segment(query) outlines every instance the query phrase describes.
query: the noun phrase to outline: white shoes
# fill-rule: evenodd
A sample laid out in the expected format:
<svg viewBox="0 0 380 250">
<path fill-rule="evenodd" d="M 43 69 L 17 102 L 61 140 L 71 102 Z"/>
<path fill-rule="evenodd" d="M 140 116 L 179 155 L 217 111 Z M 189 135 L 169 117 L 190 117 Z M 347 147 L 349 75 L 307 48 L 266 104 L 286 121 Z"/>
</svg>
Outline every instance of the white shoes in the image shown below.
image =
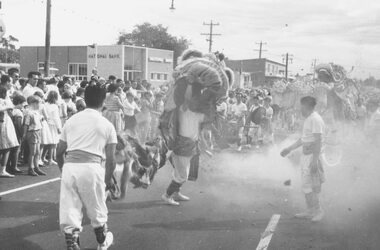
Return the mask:
<svg viewBox="0 0 380 250">
<path fill-rule="evenodd" d="M 175 201 L 173 198 L 173 197 L 166 195 L 168 194 L 163 194 L 161 198 L 162 198 L 162 200 L 166 203 L 164 204 L 175 206 L 179 206 L 180 204 L 180 203 Z"/>
<path fill-rule="evenodd" d="M 237 149 L 238 152 L 241 152 L 242 151 L 242 147 L 240 145 Z"/>
<path fill-rule="evenodd" d="M 310 210 L 306 210 L 306 211 L 296 214 L 295 215 L 296 218 L 303 219 L 309 219 L 313 218 L 313 212 Z"/>
<path fill-rule="evenodd" d="M 177 192 L 173 194 L 173 199 L 176 201 L 189 201 L 190 199 L 190 198 L 184 195 L 179 192 Z"/>
<path fill-rule="evenodd" d="M 318 222 L 322 220 L 324 216 L 324 211 L 321 209 L 319 209 L 319 210 L 315 212 L 311 220 L 313 222 Z"/>
<path fill-rule="evenodd" d="M 306 211 L 295 215 L 296 218 L 303 219 L 311 219 L 312 222 L 318 222 L 322 220 L 324 216 L 324 211 L 321 209 L 318 210 L 313 212 L 314 211 L 308 210 Z"/>
<path fill-rule="evenodd" d="M 106 234 L 106 238 L 104 242 L 102 244 L 98 244 L 97 250 L 107 250 L 113 243 L 113 236 L 112 232 L 108 231 Z"/>
</svg>

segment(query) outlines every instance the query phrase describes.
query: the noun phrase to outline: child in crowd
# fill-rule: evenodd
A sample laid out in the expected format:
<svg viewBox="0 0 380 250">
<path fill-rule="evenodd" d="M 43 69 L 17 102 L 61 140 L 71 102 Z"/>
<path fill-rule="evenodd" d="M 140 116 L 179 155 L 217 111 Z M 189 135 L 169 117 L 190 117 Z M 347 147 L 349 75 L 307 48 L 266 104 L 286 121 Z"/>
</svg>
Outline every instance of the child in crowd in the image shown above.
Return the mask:
<svg viewBox="0 0 380 250">
<path fill-rule="evenodd" d="M 151 128 L 150 138 L 152 139 L 156 137 L 159 133 L 158 132 L 159 119 L 161 115 L 164 111 L 164 104 L 163 97 L 164 97 L 163 93 L 157 93 L 153 102 L 153 108 L 151 112 L 152 115 Z"/>
<path fill-rule="evenodd" d="M 15 95 L 13 99 L 13 102 L 14 108 L 12 112 L 12 119 L 18 141 L 20 145 L 22 144 L 23 130 L 24 112 L 25 106 L 27 106 L 25 97 L 21 95 Z M 21 146 L 12 149 L 10 152 L 7 169 L 7 171 L 13 174 L 19 174 L 24 172 L 17 167 L 20 150 Z"/>
<path fill-rule="evenodd" d="M 16 133 L 11 119 L 9 113 L 13 109 L 13 105 L 6 100 L 7 94 L 7 90 L 4 86 L 0 86 L 0 112 L 3 112 L 2 120 L 0 122 L 0 177 L 14 178 L 14 175 L 7 172 L 6 167 L 8 161 L 9 153 L 11 149 L 19 146 Z"/>
<path fill-rule="evenodd" d="M 76 107 L 72 100 L 72 96 L 70 92 L 65 91 L 62 95 L 62 98 L 67 108 L 67 119 L 68 119 L 74 114 L 77 112 Z"/>
<path fill-rule="evenodd" d="M 139 130 L 139 139 L 141 143 L 145 143 L 149 138 L 151 121 L 151 112 L 153 108 L 152 100 L 151 100 L 153 96 L 151 92 L 147 91 L 148 92 L 144 92 L 140 102 L 141 106 L 141 113 L 140 113 L 138 126 Z"/>
<path fill-rule="evenodd" d="M 56 144 L 57 145 L 58 144 L 61 131 L 62 127 L 61 122 L 59 115 L 59 109 L 57 104 L 58 98 L 58 92 L 54 91 L 51 91 L 47 97 L 47 102 L 45 105 L 45 107 L 48 119 L 47 120 L 48 126 L 51 136 L 50 141 L 48 141 L 46 146 L 41 156 L 43 160 L 48 162 L 48 165 L 56 165 L 56 163 L 53 159 L 55 155 Z M 44 160 L 47 155 L 50 159 Z"/>
<path fill-rule="evenodd" d="M 29 167 L 28 174 L 32 176 L 45 175 L 47 174 L 39 168 L 40 152 L 41 137 L 42 123 L 42 117 L 40 111 L 40 103 L 41 101 L 39 97 L 32 95 L 27 98 L 28 106 L 29 104 L 29 109 L 25 116 L 23 136 L 23 140 L 26 140 L 29 148 L 28 167 Z"/>
</svg>

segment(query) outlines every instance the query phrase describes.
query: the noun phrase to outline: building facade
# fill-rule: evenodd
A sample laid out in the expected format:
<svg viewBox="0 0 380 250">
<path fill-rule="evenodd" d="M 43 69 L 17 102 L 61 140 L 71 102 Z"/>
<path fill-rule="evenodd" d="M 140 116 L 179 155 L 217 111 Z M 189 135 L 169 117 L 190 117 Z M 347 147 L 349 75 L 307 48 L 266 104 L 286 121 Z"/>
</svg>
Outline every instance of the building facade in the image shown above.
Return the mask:
<svg viewBox="0 0 380 250">
<path fill-rule="evenodd" d="M 232 69 L 235 73 L 238 79 L 241 79 L 245 82 L 238 84 L 242 87 L 271 86 L 275 80 L 285 78 L 285 65 L 265 58 L 260 59 L 256 59 L 236 60 L 227 60 L 226 65 Z M 241 75 L 245 76 L 242 78 L 238 77 Z"/>
<path fill-rule="evenodd" d="M 114 75 L 118 78 L 125 80 L 147 80 L 156 86 L 171 80 L 173 69 L 173 51 L 142 47 L 123 45 L 114 45 L 104 46 L 96 45 L 94 46 L 55 46 L 51 47 L 50 74 L 70 75 L 74 76 L 77 80 L 85 80 L 90 78 L 93 69 L 97 69 L 99 75 L 106 78 L 110 75 Z M 24 46 L 20 48 L 20 72 L 22 76 L 26 76 L 30 71 L 39 71 L 43 73 L 45 53 L 45 46 L 36 47 Z"/>
</svg>

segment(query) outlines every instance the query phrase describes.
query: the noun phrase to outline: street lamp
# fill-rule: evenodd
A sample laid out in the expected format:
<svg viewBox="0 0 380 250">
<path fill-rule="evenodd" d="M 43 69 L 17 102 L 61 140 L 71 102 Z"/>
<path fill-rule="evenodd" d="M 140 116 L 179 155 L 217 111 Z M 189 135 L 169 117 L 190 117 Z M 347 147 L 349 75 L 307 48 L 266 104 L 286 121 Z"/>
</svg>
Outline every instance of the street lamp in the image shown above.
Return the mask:
<svg viewBox="0 0 380 250">
<path fill-rule="evenodd" d="M 169 9 L 172 11 L 176 10 L 175 9 L 174 4 L 174 0 L 172 0 L 171 7 Z"/>
</svg>

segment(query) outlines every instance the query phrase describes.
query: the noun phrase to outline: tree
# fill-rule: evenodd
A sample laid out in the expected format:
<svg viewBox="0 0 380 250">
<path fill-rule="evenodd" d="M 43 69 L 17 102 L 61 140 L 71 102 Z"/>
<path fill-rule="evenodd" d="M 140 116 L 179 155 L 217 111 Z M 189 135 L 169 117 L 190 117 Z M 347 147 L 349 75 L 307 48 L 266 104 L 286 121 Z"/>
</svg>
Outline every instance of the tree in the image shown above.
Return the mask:
<svg viewBox="0 0 380 250">
<path fill-rule="evenodd" d="M 174 65 L 178 64 L 177 63 L 177 59 L 182 53 L 185 50 L 189 47 L 190 41 L 183 37 L 177 37 L 173 36 L 168 33 L 168 27 L 165 27 L 160 24 L 158 25 L 153 25 L 147 22 L 142 24 L 135 26 L 134 30 L 130 33 L 120 33 L 117 43 L 118 44 L 132 45 L 149 47 L 174 51 Z"/>
<path fill-rule="evenodd" d="M 20 57 L 19 52 L 14 44 L 14 42 L 18 42 L 18 39 L 10 35 L 9 37 L 3 37 L 0 41 L 1 46 L 2 44 L 2 48 L 0 48 L 0 60 L 1 62 L 10 63 L 16 63 L 19 61 Z"/>
</svg>

